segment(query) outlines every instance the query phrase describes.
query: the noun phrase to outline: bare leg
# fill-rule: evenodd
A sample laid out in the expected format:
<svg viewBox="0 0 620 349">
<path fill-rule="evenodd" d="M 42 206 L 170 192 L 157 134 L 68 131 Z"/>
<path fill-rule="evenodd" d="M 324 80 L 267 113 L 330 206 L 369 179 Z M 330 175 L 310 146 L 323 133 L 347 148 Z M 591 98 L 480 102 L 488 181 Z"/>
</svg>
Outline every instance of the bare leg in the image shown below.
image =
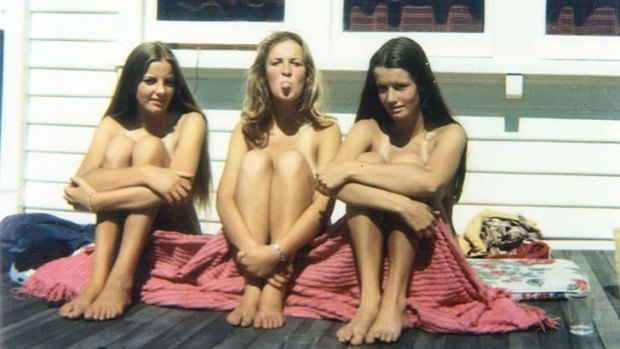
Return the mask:
<svg viewBox="0 0 620 349">
<path fill-rule="evenodd" d="M 86 311 L 84 318 L 98 320 L 108 320 L 120 317 L 131 304 L 131 297 L 135 273 L 143 249 L 147 242 L 152 229 L 152 225 L 159 208 L 130 212 L 125 221 L 119 253 L 103 289 L 97 298 Z M 170 158 L 161 140 L 156 137 L 146 137 L 137 142 L 132 155 L 133 165 L 153 164 L 159 166 L 168 166 Z"/>
<path fill-rule="evenodd" d="M 289 151 L 279 155 L 275 162 L 274 171 L 271 188 L 271 207 L 269 220 L 271 242 L 276 242 L 284 236 L 312 202 L 314 191 L 314 181 L 312 172 L 304 156 L 296 151 Z M 254 322 L 254 327 L 270 329 L 277 328 L 284 326 L 283 304 L 286 287 L 279 289 L 266 283 L 261 294 L 259 309 Z"/>
<path fill-rule="evenodd" d="M 393 342 L 398 340 L 403 328 L 407 326 L 407 321 L 405 313 L 407 289 L 410 281 L 412 268 L 416 250 L 418 245 L 418 240 L 410 230 L 406 228 L 404 224 L 400 218 L 394 216 L 389 219 L 391 226 L 391 231 L 388 237 L 388 255 L 390 268 L 386 287 L 383 293 L 378 314 L 373 324 L 365 338 L 365 342 L 370 344 L 377 340 L 385 342 Z"/>
<path fill-rule="evenodd" d="M 397 341 L 403 329 L 407 324 L 405 313 L 407 291 L 410 280 L 415 254 L 419 241 L 400 217 L 394 214 L 388 214 L 388 255 L 390 268 L 386 286 L 382 296 L 378 315 L 365 338 L 365 343 L 372 343 L 376 340 L 387 342 Z M 414 155 L 406 153 L 395 156 L 390 161 L 396 163 L 419 163 L 421 159 Z"/>
<path fill-rule="evenodd" d="M 379 214 L 364 208 L 347 206 L 347 219 L 352 241 L 360 283 L 360 303 L 355 317 L 336 333 L 340 342 L 347 342 L 353 345 L 359 345 L 363 343 L 368 330 L 374 321 L 379 308 L 381 296 L 381 280 L 383 233 L 380 228 Z M 382 163 L 386 161 L 380 155 L 373 153 L 366 153 L 357 158 L 365 162 Z"/>
<path fill-rule="evenodd" d="M 269 199 L 271 180 L 273 169 L 271 157 L 265 150 L 252 150 L 244 156 L 238 177 L 235 192 L 235 199 L 245 223 L 256 241 L 262 244 L 266 244 L 268 238 L 269 216 Z M 232 325 L 249 326 L 253 323 L 260 299 L 262 284 L 262 280 L 246 274 L 246 284 L 242 301 L 227 317 L 227 321 Z"/>
<path fill-rule="evenodd" d="M 93 268 L 90 275 L 88 284 L 83 292 L 79 294 L 76 298 L 62 306 L 58 312 L 62 316 L 71 319 L 76 319 L 82 317 L 88 308 L 100 293 L 104 286 L 114 259 L 120 234 L 120 228 L 121 221 L 119 213 L 101 213 L 97 215 L 97 223 L 95 235 L 95 246 Z M 119 168 L 129 166 L 131 159 L 131 155 L 134 145 L 134 141 L 127 137 L 121 136 L 112 139 L 106 151 L 103 167 L 110 168 Z"/>
</svg>

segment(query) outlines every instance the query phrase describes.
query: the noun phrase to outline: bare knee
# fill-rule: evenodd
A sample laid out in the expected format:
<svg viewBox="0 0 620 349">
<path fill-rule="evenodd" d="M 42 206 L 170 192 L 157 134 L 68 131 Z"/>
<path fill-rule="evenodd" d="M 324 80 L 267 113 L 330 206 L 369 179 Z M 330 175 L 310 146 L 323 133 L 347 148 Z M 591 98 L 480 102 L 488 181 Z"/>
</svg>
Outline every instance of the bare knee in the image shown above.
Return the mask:
<svg viewBox="0 0 620 349">
<path fill-rule="evenodd" d="M 164 144 L 160 138 L 153 136 L 146 136 L 137 141 L 133 150 L 132 157 L 132 165 L 150 164 L 160 166 L 167 166 L 169 163 L 169 156 Z"/>
<path fill-rule="evenodd" d="M 133 150 L 135 145 L 135 141 L 129 137 L 122 135 L 116 136 L 111 139 L 106 150 L 102 166 L 108 168 L 115 168 L 126 167 L 131 165 L 132 157 Z"/>
<path fill-rule="evenodd" d="M 297 151 L 287 151 L 278 155 L 275 161 L 274 169 L 276 173 L 280 176 L 295 178 L 302 178 L 298 176 L 307 174 L 311 174 L 311 171 L 306 159 L 305 159 L 304 155 Z"/>
<path fill-rule="evenodd" d="M 255 177 L 263 178 L 270 175 L 273 169 L 273 163 L 270 155 L 267 151 L 258 149 L 254 149 L 247 152 L 243 157 L 241 163 L 240 172 L 239 174 L 240 178 L 257 178 Z"/>
<path fill-rule="evenodd" d="M 387 162 L 385 158 L 381 155 L 379 153 L 373 152 L 367 152 L 360 154 L 357 158 L 357 160 L 364 162 L 373 163 L 385 163 Z"/>
</svg>

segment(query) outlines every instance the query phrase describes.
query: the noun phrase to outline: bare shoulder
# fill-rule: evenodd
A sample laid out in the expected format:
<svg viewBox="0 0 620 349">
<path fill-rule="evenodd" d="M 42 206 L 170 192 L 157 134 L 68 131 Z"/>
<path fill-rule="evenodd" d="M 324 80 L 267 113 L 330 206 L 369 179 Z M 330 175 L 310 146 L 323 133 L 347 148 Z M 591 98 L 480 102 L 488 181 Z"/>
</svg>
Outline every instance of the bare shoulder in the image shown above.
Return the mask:
<svg viewBox="0 0 620 349">
<path fill-rule="evenodd" d="M 104 116 L 97 127 L 97 132 L 103 133 L 116 134 L 120 134 L 126 132 L 127 128 L 114 118 L 110 116 Z"/>
<path fill-rule="evenodd" d="M 332 138 L 336 137 L 340 138 L 342 135 L 339 124 L 335 120 L 332 124 L 326 127 L 322 128 L 318 130 L 318 133 L 321 138 Z"/>
<path fill-rule="evenodd" d="M 464 129 L 460 124 L 456 123 L 452 123 L 439 127 L 434 131 L 436 140 L 441 140 L 448 139 L 456 142 L 463 143 L 467 142 L 467 135 Z"/>
<path fill-rule="evenodd" d="M 178 127 L 183 128 L 181 129 L 188 128 L 205 128 L 207 124 L 207 120 L 206 120 L 205 116 L 197 112 L 190 112 L 182 115 L 179 119 L 177 123 Z"/>
<path fill-rule="evenodd" d="M 354 123 L 348 134 L 355 134 L 357 137 L 362 136 L 371 137 L 375 137 L 382 132 L 377 122 L 373 119 L 363 119 Z"/>
</svg>

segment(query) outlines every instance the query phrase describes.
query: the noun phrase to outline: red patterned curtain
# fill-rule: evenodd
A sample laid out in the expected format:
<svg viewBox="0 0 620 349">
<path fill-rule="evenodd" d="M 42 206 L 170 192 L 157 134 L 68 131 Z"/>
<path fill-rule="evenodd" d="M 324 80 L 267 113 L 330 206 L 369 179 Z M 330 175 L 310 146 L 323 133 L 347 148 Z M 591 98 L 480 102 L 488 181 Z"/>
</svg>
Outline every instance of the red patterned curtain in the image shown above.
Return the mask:
<svg viewBox="0 0 620 349">
<path fill-rule="evenodd" d="M 344 17 L 344 30 L 349 31 L 410 31 L 433 32 L 484 32 L 484 0 L 345 0 Z"/>
<path fill-rule="evenodd" d="M 546 33 L 553 35 L 578 35 L 601 36 L 616 36 L 620 35 L 620 0 L 547 0 L 546 27 Z"/>
</svg>

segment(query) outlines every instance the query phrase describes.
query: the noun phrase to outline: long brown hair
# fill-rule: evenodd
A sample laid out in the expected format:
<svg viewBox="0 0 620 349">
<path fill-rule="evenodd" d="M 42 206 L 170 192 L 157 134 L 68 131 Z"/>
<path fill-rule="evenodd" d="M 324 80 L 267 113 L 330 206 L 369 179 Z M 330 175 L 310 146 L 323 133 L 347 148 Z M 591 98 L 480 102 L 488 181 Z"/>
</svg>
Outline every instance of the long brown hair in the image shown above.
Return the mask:
<svg viewBox="0 0 620 349">
<path fill-rule="evenodd" d="M 182 73 L 178 61 L 168 46 L 160 42 L 148 42 L 139 45 L 133 49 L 127 58 L 123 68 L 110 103 L 105 114 L 124 124 L 128 123 L 133 124 L 139 122 L 138 108 L 136 96 L 137 88 L 152 62 L 165 61 L 170 64 L 174 77 L 175 92 L 168 108 L 169 117 L 176 117 L 191 112 L 196 112 L 202 115 L 207 123 L 205 115 L 194 98 Z M 208 197 L 211 180 L 211 172 L 210 167 L 207 136 L 205 135 L 202 147 L 197 170 L 194 180 L 193 199 L 199 206 L 204 207 L 208 204 Z"/>
</svg>

